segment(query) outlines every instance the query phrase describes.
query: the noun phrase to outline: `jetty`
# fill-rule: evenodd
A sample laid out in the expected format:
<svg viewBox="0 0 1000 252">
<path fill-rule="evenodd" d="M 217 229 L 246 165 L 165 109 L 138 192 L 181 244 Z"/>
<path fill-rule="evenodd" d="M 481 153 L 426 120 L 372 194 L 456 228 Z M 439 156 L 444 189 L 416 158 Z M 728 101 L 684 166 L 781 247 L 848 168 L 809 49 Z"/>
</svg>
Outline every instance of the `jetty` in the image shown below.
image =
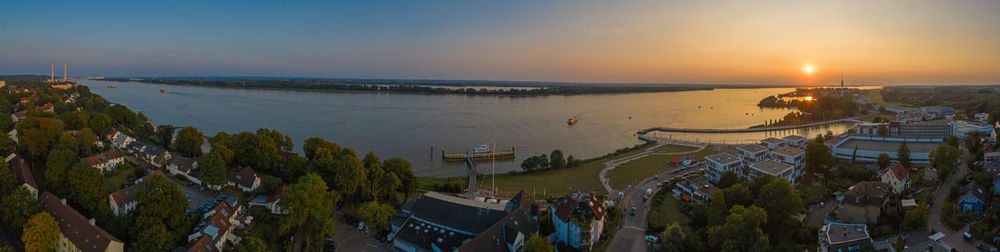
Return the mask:
<svg viewBox="0 0 1000 252">
<path fill-rule="evenodd" d="M 852 118 L 847 118 L 835 120 L 827 121 L 796 125 L 769 127 L 738 129 L 714 129 L 692 128 L 655 127 L 641 130 L 636 133 L 639 135 L 644 135 L 652 131 L 671 132 L 694 133 L 735 133 L 758 132 L 776 131 L 814 127 L 832 124 L 843 123 L 857 123 L 862 121 Z"/>
</svg>

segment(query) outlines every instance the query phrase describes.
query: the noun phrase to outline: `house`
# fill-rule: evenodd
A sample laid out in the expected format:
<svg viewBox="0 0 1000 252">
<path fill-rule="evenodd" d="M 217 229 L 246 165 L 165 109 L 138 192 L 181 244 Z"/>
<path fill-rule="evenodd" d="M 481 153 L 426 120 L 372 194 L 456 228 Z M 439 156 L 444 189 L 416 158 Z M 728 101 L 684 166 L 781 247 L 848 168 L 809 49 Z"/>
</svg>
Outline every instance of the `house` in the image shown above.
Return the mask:
<svg viewBox="0 0 1000 252">
<path fill-rule="evenodd" d="M 993 159 L 995 160 L 988 162 L 983 166 L 984 172 L 990 175 L 1000 175 L 1000 160 Z"/>
<path fill-rule="evenodd" d="M 766 158 L 766 152 L 769 150 L 765 147 L 757 144 L 749 144 L 745 145 L 737 146 L 738 156 L 744 166 L 745 166 L 762 161 Z"/>
<path fill-rule="evenodd" d="M 889 185 L 892 189 L 894 193 L 901 193 L 910 188 L 911 182 L 908 170 L 899 163 L 894 163 L 896 164 L 891 165 L 883 170 L 880 176 L 880 181 Z"/>
<path fill-rule="evenodd" d="M 950 107 L 936 106 L 926 106 L 920 108 L 921 113 L 924 117 L 924 119 L 929 120 L 942 119 L 946 119 L 950 120 L 954 117 L 955 113 L 954 109 Z"/>
<path fill-rule="evenodd" d="M 861 105 L 864 105 L 871 104 L 871 99 L 869 98 L 861 98 L 856 101 L 856 102 Z"/>
<path fill-rule="evenodd" d="M 217 252 L 222 251 L 215 247 L 212 240 L 209 236 L 201 236 L 197 240 L 189 241 L 186 247 L 181 247 L 174 250 L 176 252 L 186 251 L 187 252 Z"/>
<path fill-rule="evenodd" d="M 10 154 L 6 159 L 9 168 L 15 176 L 17 185 L 25 188 L 30 191 L 33 197 L 36 198 L 38 197 L 38 186 L 34 179 L 30 168 L 27 162 L 23 159 L 19 157 L 15 154 Z"/>
<path fill-rule="evenodd" d="M 552 220 L 555 232 L 549 235 L 550 242 L 557 244 L 561 243 L 569 246 L 575 249 L 590 250 L 594 244 L 598 241 L 602 232 L 605 221 L 605 204 L 592 195 L 578 192 L 568 195 L 551 206 Z"/>
<path fill-rule="evenodd" d="M 988 123 L 989 114 L 987 113 L 978 113 L 974 114 L 974 120 L 979 123 L 986 124 Z"/>
<path fill-rule="evenodd" d="M 787 164 L 791 165 L 795 168 L 794 176 L 799 177 L 803 176 L 805 172 L 805 165 L 804 161 L 805 155 L 805 150 L 795 147 L 786 146 L 786 147 L 779 148 L 771 151 L 771 158 L 776 161 Z"/>
<path fill-rule="evenodd" d="M 141 153 L 143 148 L 145 147 L 144 145 L 138 142 L 134 141 L 133 141 L 129 143 L 128 143 L 125 148 L 127 152 L 127 153 L 131 154 L 136 153 Z"/>
<path fill-rule="evenodd" d="M 807 138 L 803 136 L 795 135 L 789 135 L 782 138 L 785 142 L 785 146 L 795 147 L 799 148 L 803 148 L 806 146 L 807 142 Z"/>
<path fill-rule="evenodd" d="M 938 172 L 936 168 L 929 166 L 928 167 L 924 169 L 924 173 L 923 180 L 928 181 L 937 181 L 939 178 Z"/>
<path fill-rule="evenodd" d="M 157 175 L 161 176 L 164 174 L 158 170 L 157 170 L 152 173 L 136 180 L 135 184 L 116 191 L 109 194 L 109 205 L 114 215 L 119 216 L 127 214 L 132 211 L 134 211 L 138 203 L 137 186 L 143 182 L 148 180 L 150 176 Z"/>
<path fill-rule="evenodd" d="M 243 228 L 245 224 L 245 209 L 237 203 L 220 202 L 209 211 L 202 215 L 202 220 L 195 228 L 196 232 L 188 236 L 188 241 L 198 245 L 200 239 L 208 239 L 201 244 L 203 245 L 206 243 L 218 250 L 222 251 L 227 241 L 234 242 L 240 239 L 235 233 L 235 229 Z M 196 246 L 190 248 L 196 251 L 205 251 L 200 249 L 205 247 Z"/>
<path fill-rule="evenodd" d="M 868 181 L 862 181 L 851 187 L 843 195 L 843 199 L 840 206 L 840 221 L 847 223 L 861 224 L 872 223 L 877 223 L 882 209 L 885 207 L 892 192 L 892 190 L 888 184 L 880 182 Z"/>
<path fill-rule="evenodd" d="M 245 167 L 240 170 L 229 174 L 229 178 L 228 185 L 235 186 L 243 191 L 248 192 L 256 190 L 260 185 L 261 181 L 254 170 L 249 167 Z"/>
<path fill-rule="evenodd" d="M 873 244 L 872 239 L 868 231 L 866 224 L 853 224 L 832 222 L 822 226 L 819 231 L 819 252 L 826 252 L 855 251 L 860 251 L 862 247 Z"/>
<path fill-rule="evenodd" d="M 792 165 L 768 159 L 750 165 L 748 170 L 747 179 L 752 179 L 758 176 L 765 175 L 770 175 L 778 178 L 782 178 L 793 184 L 797 182 L 798 174 Z"/>
<path fill-rule="evenodd" d="M 784 146 L 785 142 L 784 140 L 772 137 L 761 140 L 761 144 L 771 150 L 779 148 Z"/>
<path fill-rule="evenodd" d="M 163 149 L 157 146 L 153 145 L 144 145 L 141 150 L 142 157 L 148 162 L 158 168 L 162 166 L 156 162 L 157 157 L 163 156 L 165 161 L 170 159 L 171 157 L 170 153 Z"/>
<path fill-rule="evenodd" d="M 116 137 L 111 138 L 112 144 L 113 145 L 119 148 L 125 148 L 134 143 L 135 143 L 135 139 L 129 136 L 122 133 L 118 133 L 114 136 Z"/>
<path fill-rule="evenodd" d="M 982 213 L 987 200 L 988 200 L 985 190 L 982 186 L 975 182 L 971 182 L 966 185 L 959 188 L 959 205 L 960 209 L 964 212 L 976 211 L 977 212 Z"/>
<path fill-rule="evenodd" d="M 705 175 L 711 182 L 718 182 L 722 175 L 730 171 L 737 174 L 741 173 L 740 169 L 741 165 L 740 159 L 728 153 L 724 152 L 707 156 L 704 159 L 708 161 L 706 164 L 706 171 Z"/>
<path fill-rule="evenodd" d="M 269 210 L 273 214 L 288 214 L 287 210 L 281 208 L 280 204 L 278 203 L 285 192 L 286 189 L 283 185 L 276 193 L 269 195 L 259 195 L 249 202 L 250 207 L 258 206 L 263 207 Z"/>
<path fill-rule="evenodd" d="M 674 190 L 673 188 L 674 197 L 685 202 L 691 202 L 706 203 L 710 201 L 713 194 L 721 190 L 717 187 L 709 183 L 709 179 L 699 174 L 690 174 L 685 176 L 679 181 L 676 184 Z"/>
<path fill-rule="evenodd" d="M 112 149 L 100 154 L 84 158 L 81 161 L 94 168 L 99 169 L 102 173 L 116 170 L 117 165 L 125 162 L 124 155 L 120 149 Z"/>
<path fill-rule="evenodd" d="M 185 157 L 178 155 L 173 155 L 167 162 L 166 169 L 172 174 L 183 174 L 185 175 L 190 173 L 190 171 L 197 168 L 197 162 L 193 159 Z"/>
<path fill-rule="evenodd" d="M 43 192 L 40 196 L 40 200 L 45 211 L 51 214 L 58 223 L 60 231 L 56 246 L 56 251 L 124 251 L 125 244 L 121 241 L 97 226 L 93 218 L 88 219 L 71 207 L 67 205 L 65 199 L 60 199 L 48 192 Z"/>
<path fill-rule="evenodd" d="M 538 226 L 537 222 L 538 206 L 523 190 L 514 197 L 509 200 L 490 200 L 462 198 L 434 192 L 428 192 L 418 197 L 401 212 L 401 221 L 393 221 L 392 232 L 388 237 L 395 251 L 524 251 L 527 237 L 537 232 Z M 410 209 L 407 214 L 406 209 Z"/>
<path fill-rule="evenodd" d="M 42 111 L 50 112 L 54 112 L 54 105 L 51 103 L 47 103 L 43 105 L 36 108 Z"/>
</svg>

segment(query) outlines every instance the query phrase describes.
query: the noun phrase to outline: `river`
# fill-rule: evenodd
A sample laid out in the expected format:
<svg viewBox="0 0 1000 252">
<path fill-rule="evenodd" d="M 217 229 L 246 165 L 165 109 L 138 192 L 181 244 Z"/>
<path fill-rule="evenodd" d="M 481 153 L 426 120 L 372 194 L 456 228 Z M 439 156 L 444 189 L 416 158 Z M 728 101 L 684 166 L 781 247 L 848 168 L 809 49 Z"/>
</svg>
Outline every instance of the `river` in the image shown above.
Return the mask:
<svg viewBox="0 0 1000 252">
<path fill-rule="evenodd" d="M 372 150 L 382 158 L 401 157 L 410 160 L 417 176 L 462 176 L 468 172 L 462 163 L 442 162 L 440 148 L 447 148 L 449 153 L 459 153 L 483 144 L 495 145 L 497 150 L 516 149 L 517 159 L 497 163 L 496 173 L 503 173 L 517 169 L 524 158 L 557 149 L 577 158 L 590 158 L 640 143 L 635 134 L 637 130 L 657 126 L 695 128 L 744 128 L 782 117 L 791 109 L 763 109 L 755 106 L 762 97 L 792 91 L 792 88 L 718 89 L 707 91 L 561 96 L 513 97 L 413 94 L 345 93 L 234 89 L 80 80 L 81 84 L 112 102 L 143 113 L 158 124 L 196 127 L 209 137 L 221 131 L 233 133 L 271 127 L 293 137 L 299 153 L 305 138 L 320 137 L 354 149 L 361 155 Z M 777 132 L 721 134 L 657 133 L 659 137 L 710 142 L 751 142 L 771 136 L 779 137 L 790 134 L 813 136 L 830 130 L 841 134 L 849 125 L 832 125 L 815 128 Z M 574 126 L 567 125 L 567 119 L 574 116 L 580 119 Z M 480 172 L 488 173 L 490 165 L 480 167 Z M 107 88 L 111 84 L 116 84 L 118 88 Z"/>
</svg>

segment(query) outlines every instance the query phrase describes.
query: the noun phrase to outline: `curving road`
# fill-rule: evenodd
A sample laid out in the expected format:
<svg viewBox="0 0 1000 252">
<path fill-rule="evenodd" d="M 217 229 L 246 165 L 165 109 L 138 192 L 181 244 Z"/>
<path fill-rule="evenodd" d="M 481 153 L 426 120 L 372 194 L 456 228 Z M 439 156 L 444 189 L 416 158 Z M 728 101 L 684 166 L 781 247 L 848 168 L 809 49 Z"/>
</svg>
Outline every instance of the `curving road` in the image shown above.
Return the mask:
<svg viewBox="0 0 1000 252">
<path fill-rule="evenodd" d="M 958 230 L 952 230 L 946 227 L 941 220 L 941 213 L 943 204 L 947 197 L 950 190 L 951 186 L 961 180 L 965 175 L 969 173 L 967 162 L 963 162 L 956 173 L 951 174 L 939 188 L 934 197 L 934 203 L 928 218 L 928 223 L 927 228 L 929 233 L 932 230 L 945 234 L 943 240 L 954 248 L 960 251 L 978 251 L 975 245 L 981 241 L 975 240 L 972 242 L 966 242 L 962 236 L 964 232 L 968 232 L 969 224 Z M 967 149 L 962 148 L 963 154 L 963 158 L 971 154 Z"/>
</svg>

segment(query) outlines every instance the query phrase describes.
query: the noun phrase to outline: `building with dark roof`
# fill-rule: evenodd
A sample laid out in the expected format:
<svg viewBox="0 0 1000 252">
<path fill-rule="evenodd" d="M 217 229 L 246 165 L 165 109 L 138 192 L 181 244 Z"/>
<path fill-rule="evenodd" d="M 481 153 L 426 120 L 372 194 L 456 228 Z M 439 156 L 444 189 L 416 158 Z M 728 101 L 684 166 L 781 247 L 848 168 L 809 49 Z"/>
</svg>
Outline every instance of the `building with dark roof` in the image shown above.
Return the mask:
<svg viewBox="0 0 1000 252">
<path fill-rule="evenodd" d="M 261 181 L 254 170 L 249 167 L 244 167 L 237 172 L 233 172 L 229 174 L 229 180 L 227 184 L 233 186 L 237 187 L 243 191 L 248 192 L 255 190 L 260 186 Z"/>
<path fill-rule="evenodd" d="M 843 195 L 843 200 L 840 206 L 840 221 L 847 223 L 861 224 L 870 223 L 877 223 L 881 210 L 885 207 L 892 192 L 891 187 L 886 183 L 871 181 L 862 181 L 851 187 Z"/>
<path fill-rule="evenodd" d="M 431 192 L 421 195 L 414 201 L 409 214 L 403 214 L 404 220 L 397 226 L 393 226 L 394 233 L 390 235 L 394 249 L 405 251 L 522 251 L 528 236 L 537 232 L 537 204 L 523 191 L 508 201 L 493 202 L 462 198 Z"/>
<path fill-rule="evenodd" d="M 988 200 L 986 190 L 979 184 L 973 181 L 959 188 L 959 207 L 964 212 L 976 211 L 977 212 L 982 213 L 987 200 Z"/>
<path fill-rule="evenodd" d="M 137 186 L 150 178 L 149 177 L 155 175 L 163 176 L 162 172 L 156 169 L 156 171 L 137 180 L 135 184 L 129 186 L 109 194 L 109 205 L 115 215 L 119 216 L 127 214 L 132 211 L 134 211 L 138 203 L 138 197 Z"/>
<path fill-rule="evenodd" d="M 242 228 L 248 223 L 244 223 L 246 209 L 237 202 L 228 202 L 224 201 L 218 203 L 209 211 L 202 215 L 202 220 L 195 228 L 196 232 L 188 236 L 188 242 L 195 245 L 189 247 L 190 251 L 209 251 L 204 245 L 209 245 L 219 251 L 223 250 L 226 243 L 238 240 L 234 230 Z M 209 241 L 199 241 L 207 238 Z"/>
<path fill-rule="evenodd" d="M 674 197 L 685 202 L 694 202 L 705 203 L 710 201 L 713 194 L 721 190 L 709 182 L 709 179 L 699 174 L 690 174 L 684 176 L 681 180 L 677 182 L 673 190 L 672 190 Z"/>
<path fill-rule="evenodd" d="M 860 251 L 862 247 L 873 243 L 867 228 L 866 224 L 849 224 L 832 222 L 821 227 L 819 231 L 819 251 L 823 252 L 834 251 Z"/>
<path fill-rule="evenodd" d="M 124 155 L 120 149 L 112 149 L 105 152 L 95 155 L 81 159 L 81 161 L 94 168 L 99 169 L 102 173 L 107 172 L 114 171 L 117 165 L 125 162 Z"/>
<path fill-rule="evenodd" d="M 12 171 L 15 176 L 18 185 L 25 188 L 29 190 L 36 199 L 38 196 L 38 186 L 34 179 L 30 168 L 27 162 L 23 159 L 19 157 L 12 153 L 11 157 L 8 157 L 8 166 Z"/>
<path fill-rule="evenodd" d="M 597 241 L 603 231 L 606 207 L 603 202 L 598 199 L 593 195 L 577 192 L 568 195 L 551 206 L 552 220 L 555 232 L 549 235 L 550 242 L 557 244 L 564 244 L 575 249 L 589 250 Z"/>
<path fill-rule="evenodd" d="M 43 192 L 40 197 L 43 209 L 52 215 L 59 224 L 60 234 L 57 244 L 56 251 L 80 251 L 89 252 L 124 251 L 124 243 L 120 240 L 114 237 L 95 224 L 94 219 L 88 219 L 71 207 L 66 204 L 64 199 L 60 199 L 54 195 L 48 192 Z"/>
<path fill-rule="evenodd" d="M 770 175 L 779 178 L 783 178 L 791 183 L 795 184 L 798 173 L 793 165 L 768 159 L 750 165 L 747 174 L 747 179 L 751 180 L 756 177 L 763 175 Z"/>
<path fill-rule="evenodd" d="M 172 174 L 189 174 L 191 170 L 196 169 L 197 167 L 197 162 L 193 159 L 185 157 L 178 155 L 172 155 L 170 159 L 167 162 L 166 169 Z"/>
</svg>

